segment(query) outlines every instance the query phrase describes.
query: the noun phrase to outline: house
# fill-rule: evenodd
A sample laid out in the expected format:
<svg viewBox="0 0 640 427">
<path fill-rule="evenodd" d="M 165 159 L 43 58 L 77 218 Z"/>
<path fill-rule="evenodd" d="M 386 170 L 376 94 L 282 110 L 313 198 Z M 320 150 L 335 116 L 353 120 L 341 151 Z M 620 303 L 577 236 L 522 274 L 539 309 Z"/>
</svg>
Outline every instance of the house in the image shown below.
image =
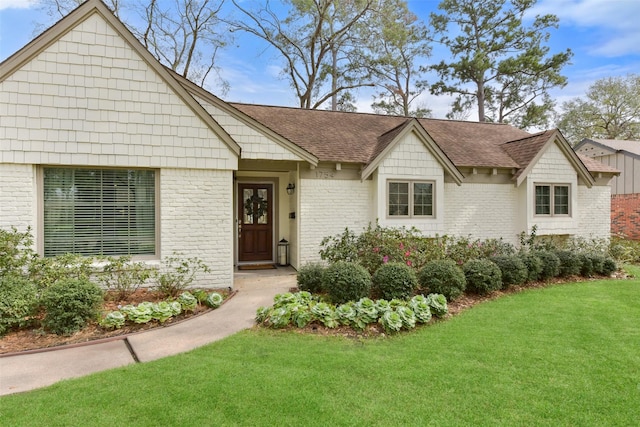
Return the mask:
<svg viewBox="0 0 640 427">
<path fill-rule="evenodd" d="M 611 182 L 611 230 L 613 234 L 640 241 L 640 141 L 596 139 L 585 138 L 574 147 L 575 151 L 581 155 L 592 158 L 620 171 L 620 176 L 614 176 Z"/>
<path fill-rule="evenodd" d="M 46 256 L 67 252 L 86 254 L 128 254 L 151 263 L 177 252 L 202 258 L 213 270 L 201 282 L 213 286 L 230 286 L 236 265 L 276 261 L 278 241 L 288 240 L 290 263 L 296 268 L 318 258 L 321 238 L 349 229 L 358 230 L 377 220 L 384 226 L 415 226 L 427 235 L 444 234 L 505 239 L 516 244 L 518 234 L 537 225 L 539 234 L 608 238 L 610 225 L 610 180 L 617 170 L 576 154 L 557 129 L 531 134 L 507 125 L 410 118 L 227 103 L 162 66 L 99 0 L 88 0 L 0 65 L 0 227 L 32 228 L 38 252 Z"/>
</svg>

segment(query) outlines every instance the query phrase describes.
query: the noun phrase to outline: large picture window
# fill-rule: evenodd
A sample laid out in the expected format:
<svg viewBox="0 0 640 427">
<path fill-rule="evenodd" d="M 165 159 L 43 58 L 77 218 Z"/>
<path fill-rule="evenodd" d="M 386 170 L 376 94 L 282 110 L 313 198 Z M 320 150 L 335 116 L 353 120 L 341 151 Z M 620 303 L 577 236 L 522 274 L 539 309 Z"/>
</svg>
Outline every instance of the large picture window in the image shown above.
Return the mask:
<svg viewBox="0 0 640 427">
<path fill-rule="evenodd" d="M 535 185 L 535 215 L 548 215 L 552 216 L 556 215 L 563 216 L 570 216 L 570 208 L 569 185 L 563 184 L 551 184 L 547 185 Z"/>
<path fill-rule="evenodd" d="M 388 217 L 432 217 L 434 210 L 434 184 L 431 182 L 417 181 L 388 181 Z"/>
<path fill-rule="evenodd" d="M 90 256 L 97 255 L 154 255 L 156 250 L 156 224 L 155 171 L 126 169 L 52 168 L 43 168 L 43 212 L 44 256 L 53 256 L 66 253 L 73 253 Z"/>
</svg>

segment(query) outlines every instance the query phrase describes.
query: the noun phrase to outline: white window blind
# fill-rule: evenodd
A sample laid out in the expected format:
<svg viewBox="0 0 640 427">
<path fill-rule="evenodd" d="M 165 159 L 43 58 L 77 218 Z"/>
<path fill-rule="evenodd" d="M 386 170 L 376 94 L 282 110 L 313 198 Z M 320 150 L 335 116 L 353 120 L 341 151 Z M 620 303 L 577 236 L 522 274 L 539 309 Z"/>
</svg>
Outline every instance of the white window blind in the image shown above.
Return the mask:
<svg viewBox="0 0 640 427">
<path fill-rule="evenodd" d="M 155 170 L 44 168 L 44 256 L 53 256 L 66 253 L 86 255 L 155 255 L 156 240 L 155 195 Z"/>
</svg>

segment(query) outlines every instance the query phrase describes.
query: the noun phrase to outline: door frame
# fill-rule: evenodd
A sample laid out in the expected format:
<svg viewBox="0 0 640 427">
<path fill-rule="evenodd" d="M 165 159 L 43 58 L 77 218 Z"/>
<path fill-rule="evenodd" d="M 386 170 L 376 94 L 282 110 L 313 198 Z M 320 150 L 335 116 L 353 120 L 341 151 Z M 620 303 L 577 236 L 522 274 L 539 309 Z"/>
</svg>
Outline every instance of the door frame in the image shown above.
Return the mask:
<svg viewBox="0 0 640 427">
<path fill-rule="evenodd" d="M 244 176 L 238 177 L 234 180 L 233 226 L 234 250 L 234 265 L 244 265 L 257 264 L 267 262 L 271 262 L 276 263 L 277 259 L 277 247 L 278 235 L 279 211 L 278 207 L 279 201 L 279 179 L 276 177 L 249 177 Z M 238 231 L 239 217 L 238 219 L 239 203 L 241 198 L 239 192 L 241 184 L 265 184 L 272 185 L 272 243 L 272 259 L 260 261 L 239 261 L 239 238 Z"/>
</svg>

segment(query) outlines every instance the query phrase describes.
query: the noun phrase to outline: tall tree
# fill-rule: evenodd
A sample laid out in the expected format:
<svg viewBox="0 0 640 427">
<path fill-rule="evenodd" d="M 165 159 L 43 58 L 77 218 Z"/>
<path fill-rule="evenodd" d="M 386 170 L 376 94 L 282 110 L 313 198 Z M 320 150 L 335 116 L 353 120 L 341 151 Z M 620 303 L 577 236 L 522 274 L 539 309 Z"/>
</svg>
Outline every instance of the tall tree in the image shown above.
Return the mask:
<svg viewBox="0 0 640 427">
<path fill-rule="evenodd" d="M 227 45 L 230 38 L 218 16 L 225 0 L 105 0 L 106 4 L 158 60 L 179 74 L 203 86 L 212 72 L 219 71 L 215 64 L 217 51 Z M 85 0 L 41 0 L 41 5 L 50 16 L 58 18 L 66 15 Z M 228 87 L 228 83 L 217 73 L 214 85 L 224 93 Z M 137 11 L 140 19 L 132 19 L 131 12 Z"/>
<path fill-rule="evenodd" d="M 430 39 L 427 28 L 408 8 L 406 2 L 402 0 L 392 0 L 385 3 L 376 15 L 373 27 L 373 36 L 371 40 L 370 58 L 364 63 L 371 67 L 371 72 L 376 78 L 376 86 L 381 90 L 375 95 L 372 107 L 376 113 L 381 114 L 422 117 L 429 117 L 431 113 L 429 109 L 422 106 L 412 109 L 412 103 L 429 87 L 423 77 L 427 68 L 418 64 L 419 60 L 428 58 L 431 54 Z"/>
<path fill-rule="evenodd" d="M 600 79 L 590 86 L 586 94 L 586 99 L 576 98 L 564 103 L 556 125 L 570 142 L 575 145 L 584 138 L 616 139 L 629 140 L 640 140 L 640 75 L 632 74 L 622 77 L 611 77 Z"/>
<path fill-rule="evenodd" d="M 569 50 L 549 56 L 549 47 L 542 45 L 549 40 L 549 29 L 558 27 L 558 17 L 550 14 L 535 17 L 531 25 L 527 27 L 523 23 L 523 17 L 535 4 L 537 0 L 444 0 L 438 5 L 444 14 L 431 13 L 431 23 L 441 42 L 451 50 L 452 60 L 448 62 L 443 61 L 433 67 L 441 80 L 431 87 L 432 94 L 449 94 L 457 96 L 451 113 L 455 114 L 469 109 L 476 105 L 479 121 L 507 122 L 520 127 L 544 126 L 551 116 L 553 104 L 548 94 L 549 88 L 562 87 L 566 84 L 566 78 L 560 74 L 562 67 L 567 64 L 573 54 Z"/>
<path fill-rule="evenodd" d="M 241 6 L 237 0 L 231 0 L 249 21 L 237 21 L 233 23 L 236 29 L 245 31 L 265 41 L 279 52 L 284 61 L 283 74 L 288 80 L 295 92 L 301 108 L 313 109 L 318 108 L 329 100 L 333 100 L 331 109 L 339 109 L 339 96 L 349 93 L 344 99 L 352 100 L 351 90 L 371 84 L 367 77 L 361 73 L 363 69 L 359 64 L 358 40 L 375 4 L 375 0 L 289 0 L 285 2 L 289 9 L 286 17 L 278 16 L 267 1 L 259 9 L 251 11 Z"/>
</svg>

